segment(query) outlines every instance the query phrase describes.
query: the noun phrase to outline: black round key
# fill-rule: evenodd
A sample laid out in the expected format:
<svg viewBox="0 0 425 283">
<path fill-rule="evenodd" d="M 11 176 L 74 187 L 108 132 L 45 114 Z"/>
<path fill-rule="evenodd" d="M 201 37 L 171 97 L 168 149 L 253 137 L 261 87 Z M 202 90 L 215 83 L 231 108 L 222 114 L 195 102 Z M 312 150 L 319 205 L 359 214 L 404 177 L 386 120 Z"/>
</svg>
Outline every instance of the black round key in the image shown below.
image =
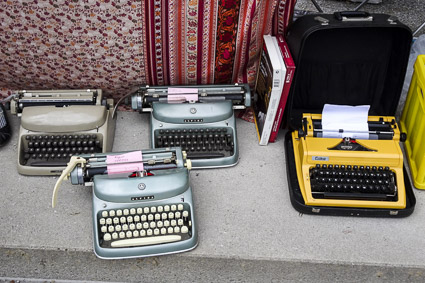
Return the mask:
<svg viewBox="0 0 425 283">
<path fill-rule="evenodd" d="M 63 141 L 59 141 L 58 144 L 58 145 L 61 149 L 64 145 L 64 142 Z"/>
<path fill-rule="evenodd" d="M 82 140 L 82 146 L 84 147 L 88 145 L 88 143 L 85 139 L 83 142 Z"/>
<path fill-rule="evenodd" d="M 40 140 L 44 137 L 40 135 L 36 138 L 39 140 Z"/>
<path fill-rule="evenodd" d="M 28 151 L 30 153 L 34 153 L 34 148 L 29 148 Z"/>
<path fill-rule="evenodd" d="M 364 166 L 360 166 L 359 168 L 360 170 L 364 170 Z"/>
<path fill-rule="evenodd" d="M 45 147 L 46 145 L 47 144 L 43 141 L 41 142 L 40 143 L 40 147 Z"/>
<path fill-rule="evenodd" d="M 40 145 L 40 143 L 38 142 L 34 142 L 33 146 L 36 148 L 38 148 Z"/>
<path fill-rule="evenodd" d="M 45 153 L 44 156 L 45 159 L 48 159 L 50 155 L 51 154 Z"/>
<path fill-rule="evenodd" d="M 28 147 L 33 147 L 34 146 L 34 142 L 28 142 Z"/>
<path fill-rule="evenodd" d="M 69 140 L 73 138 L 73 136 L 72 135 L 68 135 L 68 137 L 67 137 Z"/>
<path fill-rule="evenodd" d="M 24 156 L 25 161 L 26 160 L 30 159 L 30 156 L 32 156 L 28 153 L 27 152 Z"/>
<path fill-rule="evenodd" d="M 78 152 L 82 152 L 83 150 L 83 148 L 82 147 L 78 147 L 77 150 Z"/>
<path fill-rule="evenodd" d="M 83 152 L 85 153 L 89 152 L 89 146 L 88 148 L 87 146 L 83 148 Z"/>
<path fill-rule="evenodd" d="M 35 147 L 35 153 L 40 153 L 41 151 L 41 149 L 37 147 L 36 149 Z"/>
<path fill-rule="evenodd" d="M 58 159 L 62 158 L 62 155 L 59 153 L 57 153 L 56 156 Z"/>
<path fill-rule="evenodd" d="M 40 153 L 36 156 L 39 158 L 43 158 L 43 154 L 41 153 Z"/>
<path fill-rule="evenodd" d="M 328 164 L 328 169 L 332 169 L 331 170 L 333 169 L 333 165 L 331 163 L 329 166 Z"/>
<path fill-rule="evenodd" d="M 353 170 L 358 170 L 358 166 L 356 165 L 354 165 L 353 168 Z"/>
<path fill-rule="evenodd" d="M 77 148 L 76 147 L 72 147 L 71 150 L 71 152 L 75 153 L 77 150 Z"/>
<path fill-rule="evenodd" d="M 49 148 L 46 148 L 46 152 L 51 153 L 52 153 L 53 149 L 51 147 L 47 147 Z"/>
<path fill-rule="evenodd" d="M 71 140 L 69 144 L 71 147 L 75 147 L 76 145 L 76 141 L 72 140 L 72 142 Z"/>
<path fill-rule="evenodd" d="M 376 171 L 377 169 L 376 165 L 375 167 L 374 165 L 372 168 L 373 171 Z"/>
<path fill-rule="evenodd" d="M 340 168 L 343 170 L 345 170 L 345 165 L 341 165 Z"/>
<path fill-rule="evenodd" d="M 37 154 L 35 153 L 33 154 L 32 154 L 31 158 L 34 159 L 38 158 L 37 157 Z"/>
<path fill-rule="evenodd" d="M 81 146 L 82 142 L 78 140 L 79 141 L 76 141 L 75 145 L 77 146 Z"/>
<path fill-rule="evenodd" d="M 95 152 L 95 148 L 94 147 L 90 147 L 89 150 L 89 152 Z"/>
<path fill-rule="evenodd" d="M 347 165 L 347 170 L 351 170 L 352 168 L 352 166 L 351 165 Z"/>
<path fill-rule="evenodd" d="M 31 139 L 34 141 L 38 138 L 34 135 L 30 137 L 32 138 Z"/>
<path fill-rule="evenodd" d="M 73 137 L 74 139 L 78 139 L 80 137 L 78 135 L 74 135 Z"/>
<path fill-rule="evenodd" d="M 339 165 L 334 165 L 334 169 L 338 170 L 340 167 Z"/>
<path fill-rule="evenodd" d="M 390 169 L 387 165 L 384 169 L 385 171 L 389 171 Z"/>
<path fill-rule="evenodd" d="M 26 135 L 25 138 L 26 140 L 30 140 L 32 138 L 28 135 Z"/>
<path fill-rule="evenodd" d="M 327 164 L 323 164 L 322 167 L 323 169 L 327 169 Z"/>
<path fill-rule="evenodd" d="M 96 134 L 92 134 L 91 137 L 92 139 L 96 139 L 97 138 Z"/>
<path fill-rule="evenodd" d="M 366 170 L 370 170 L 371 169 L 370 166 L 366 166 L 365 168 Z"/>
</svg>

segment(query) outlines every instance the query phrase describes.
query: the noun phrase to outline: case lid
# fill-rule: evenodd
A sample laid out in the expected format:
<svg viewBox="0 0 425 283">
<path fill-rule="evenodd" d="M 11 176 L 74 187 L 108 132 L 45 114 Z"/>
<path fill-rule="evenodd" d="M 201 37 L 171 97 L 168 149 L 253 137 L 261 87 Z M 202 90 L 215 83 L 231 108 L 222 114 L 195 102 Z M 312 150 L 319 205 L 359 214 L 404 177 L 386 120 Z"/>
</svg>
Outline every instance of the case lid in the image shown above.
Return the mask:
<svg viewBox="0 0 425 283">
<path fill-rule="evenodd" d="M 307 15 L 294 22 L 288 33 L 287 41 L 297 67 L 288 102 L 288 116 L 290 129 L 298 129 L 301 125 L 302 113 L 321 113 L 325 104 L 350 105 L 371 105 L 369 115 L 377 115 L 394 116 L 397 108 L 405 76 L 412 39 L 412 34 L 410 29 L 395 18 L 384 14 L 370 14 L 362 12 L 342 12 L 344 13 Z"/>
</svg>

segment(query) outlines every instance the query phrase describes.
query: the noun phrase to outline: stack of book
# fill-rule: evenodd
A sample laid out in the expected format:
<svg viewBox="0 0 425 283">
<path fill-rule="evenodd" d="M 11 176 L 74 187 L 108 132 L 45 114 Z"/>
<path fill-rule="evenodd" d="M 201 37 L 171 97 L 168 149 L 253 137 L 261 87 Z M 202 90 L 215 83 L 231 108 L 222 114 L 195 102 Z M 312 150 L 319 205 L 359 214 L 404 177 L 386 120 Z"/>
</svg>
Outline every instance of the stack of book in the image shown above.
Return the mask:
<svg viewBox="0 0 425 283">
<path fill-rule="evenodd" d="M 264 43 L 260 61 L 259 68 L 255 90 L 255 101 L 254 105 L 255 121 L 260 145 L 266 145 L 270 142 L 275 142 L 281 123 L 295 69 L 295 65 L 288 47 L 283 36 L 279 35 L 276 37 L 268 35 L 264 35 Z"/>
</svg>

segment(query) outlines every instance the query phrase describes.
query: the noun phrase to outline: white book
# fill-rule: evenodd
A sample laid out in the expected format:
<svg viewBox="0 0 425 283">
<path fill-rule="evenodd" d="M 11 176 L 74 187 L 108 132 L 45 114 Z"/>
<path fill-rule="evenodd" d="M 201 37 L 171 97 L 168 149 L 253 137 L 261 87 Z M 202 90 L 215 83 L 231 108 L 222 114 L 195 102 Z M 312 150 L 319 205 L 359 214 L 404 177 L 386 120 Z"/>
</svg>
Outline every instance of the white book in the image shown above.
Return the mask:
<svg viewBox="0 0 425 283">
<path fill-rule="evenodd" d="M 286 70 L 286 68 L 276 39 L 274 36 L 264 35 L 264 45 L 261 56 L 259 69 L 257 78 L 256 91 L 257 100 L 254 107 L 255 115 L 255 121 L 260 145 L 267 145 L 271 133 L 283 88 Z"/>
</svg>

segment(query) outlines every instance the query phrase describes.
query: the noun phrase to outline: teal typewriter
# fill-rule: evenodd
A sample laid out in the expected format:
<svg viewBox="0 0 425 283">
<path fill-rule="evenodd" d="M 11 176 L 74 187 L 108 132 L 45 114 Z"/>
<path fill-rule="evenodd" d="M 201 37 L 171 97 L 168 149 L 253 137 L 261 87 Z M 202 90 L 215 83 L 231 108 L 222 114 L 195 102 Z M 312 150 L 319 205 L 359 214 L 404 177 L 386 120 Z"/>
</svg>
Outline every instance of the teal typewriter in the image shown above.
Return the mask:
<svg viewBox="0 0 425 283">
<path fill-rule="evenodd" d="M 234 109 L 244 109 L 251 105 L 251 93 L 248 84 L 235 84 L 233 85 L 209 85 L 177 86 L 170 87 L 164 86 L 157 86 L 153 87 L 143 86 L 131 97 L 132 109 L 142 112 L 150 112 L 151 144 L 151 148 L 180 147 L 187 152 L 187 158 L 191 160 L 194 169 L 206 168 L 229 167 L 237 164 L 239 157 Z"/>
<path fill-rule="evenodd" d="M 189 171 L 192 165 L 180 148 L 163 148 L 126 152 L 86 154 L 87 155 L 73 156 L 55 185 L 52 200 L 52 207 L 56 205 L 59 186 L 64 179 L 70 179 L 72 184 L 93 185 L 93 224 L 94 252 L 99 258 L 112 259 L 143 257 L 177 253 L 191 250 L 197 246 L 198 241 L 192 195 L 192 190 L 189 184 Z"/>
</svg>

